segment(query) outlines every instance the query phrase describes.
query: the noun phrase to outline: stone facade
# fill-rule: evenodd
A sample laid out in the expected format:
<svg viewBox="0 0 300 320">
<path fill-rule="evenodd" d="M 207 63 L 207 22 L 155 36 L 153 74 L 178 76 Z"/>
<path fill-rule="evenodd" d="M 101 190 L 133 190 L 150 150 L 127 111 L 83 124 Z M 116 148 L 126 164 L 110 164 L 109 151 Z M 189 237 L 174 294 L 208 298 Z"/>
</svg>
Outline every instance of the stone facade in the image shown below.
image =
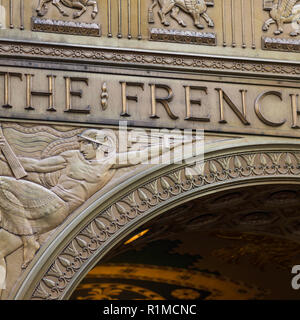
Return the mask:
<svg viewBox="0 0 300 320">
<path fill-rule="evenodd" d="M 95 0 L 83 1 L 61 0 L 1 0 L 0 5 L 0 150 L 0 271 L 1 299 L 67 299 L 95 262 L 138 226 L 170 209 L 206 193 L 252 185 L 279 183 L 299 183 L 300 157 L 298 139 L 300 135 L 299 104 L 300 2 L 293 0 L 175 0 Z M 179 148 L 183 142 L 194 147 L 200 139 L 204 144 L 205 155 L 200 149 L 183 161 Z M 168 152 L 179 161 L 175 163 L 162 162 Z M 181 133 L 192 135 L 186 143 Z M 171 133 L 173 138 L 164 143 Z"/>
</svg>

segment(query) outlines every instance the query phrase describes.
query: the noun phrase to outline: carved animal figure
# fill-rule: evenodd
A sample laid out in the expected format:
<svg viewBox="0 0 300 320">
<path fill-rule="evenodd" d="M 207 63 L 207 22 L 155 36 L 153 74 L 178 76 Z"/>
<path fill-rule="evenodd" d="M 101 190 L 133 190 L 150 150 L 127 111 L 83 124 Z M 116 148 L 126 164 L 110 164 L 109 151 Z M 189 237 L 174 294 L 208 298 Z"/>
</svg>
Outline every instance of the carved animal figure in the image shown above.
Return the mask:
<svg viewBox="0 0 300 320">
<path fill-rule="evenodd" d="M 149 9 L 149 23 L 153 23 L 155 21 L 152 17 L 153 12 L 153 8 L 159 3 L 160 9 L 158 13 L 160 18 L 163 25 L 168 26 L 171 24 L 166 19 L 167 14 L 171 11 L 171 17 L 176 20 L 179 25 L 186 27 L 187 25 L 182 19 L 178 17 L 180 10 L 182 10 L 187 13 L 191 15 L 194 21 L 195 26 L 200 29 L 204 28 L 200 21 L 201 17 L 206 21 L 209 27 L 214 27 L 214 23 L 212 19 L 208 15 L 206 12 L 207 10 L 207 6 L 205 0 L 153 0 L 153 2 Z"/>
<path fill-rule="evenodd" d="M 289 34 L 292 36 L 296 36 L 300 33 L 298 25 L 300 24 L 300 5 L 295 4 L 300 0 L 278 0 L 278 2 L 274 4 L 272 9 L 270 12 L 270 19 L 266 20 L 263 26 L 263 31 L 269 30 L 270 25 L 276 23 L 277 25 L 277 30 L 273 33 L 276 35 L 283 33 L 283 24 L 288 23 L 297 23 L 297 29 Z"/>
<path fill-rule="evenodd" d="M 40 0 L 38 6 L 36 10 L 39 16 L 43 16 L 48 12 L 48 8 L 46 4 L 50 2 L 57 7 L 60 13 L 64 16 L 68 16 L 67 11 L 66 13 L 63 6 L 74 9 L 79 9 L 79 11 L 77 11 L 73 14 L 73 18 L 77 18 L 81 16 L 86 11 L 88 6 L 93 6 L 93 10 L 91 16 L 94 19 L 98 13 L 98 5 L 96 0 Z"/>
</svg>

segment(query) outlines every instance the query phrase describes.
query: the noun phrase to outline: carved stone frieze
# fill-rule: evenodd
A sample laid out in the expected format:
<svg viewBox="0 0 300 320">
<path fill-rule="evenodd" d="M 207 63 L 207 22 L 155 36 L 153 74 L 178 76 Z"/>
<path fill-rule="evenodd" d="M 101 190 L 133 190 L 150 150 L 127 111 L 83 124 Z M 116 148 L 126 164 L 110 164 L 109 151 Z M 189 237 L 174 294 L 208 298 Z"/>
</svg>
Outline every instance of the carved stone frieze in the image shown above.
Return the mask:
<svg viewBox="0 0 300 320">
<path fill-rule="evenodd" d="M 266 0 L 219 0 L 218 2 L 210 0 L 177 0 L 173 1 L 167 0 L 130 0 L 126 1 L 116 0 L 101 1 L 97 0 L 35 0 L 30 2 L 22 0 L 11 1 L 3 1 L 2 7 L 6 14 L 6 19 L 2 18 L 2 29 L 6 30 L 13 29 L 82 35 L 90 35 L 90 32 L 84 31 L 87 25 L 94 23 L 101 26 L 102 34 L 110 38 L 122 38 L 144 40 L 149 40 L 149 25 L 157 29 L 163 29 L 179 33 L 177 37 L 169 36 L 163 40 L 185 44 L 192 43 L 185 31 L 195 32 L 205 28 L 205 33 L 210 33 L 210 28 L 217 37 L 216 45 L 223 47 L 240 48 L 247 49 L 244 54 L 236 50 L 238 55 L 256 57 L 254 50 L 261 49 L 260 41 L 262 36 L 272 37 L 282 34 L 286 37 L 299 36 L 300 29 L 299 20 L 300 5 L 297 0 L 284 0 L 280 1 Z M 63 37 L 51 35 L 55 42 L 65 43 L 71 41 L 67 37 Z M 39 22 L 33 28 L 32 18 Z M 88 39 L 80 43 L 89 44 Z M 198 44 L 208 44 L 199 40 Z M 21 32 L 18 39 L 23 37 Z"/>
<path fill-rule="evenodd" d="M 162 41 L 182 43 L 209 45 L 215 46 L 216 44 L 216 34 L 214 33 L 208 33 L 192 31 L 177 30 L 173 30 L 154 28 L 149 29 L 150 35 L 149 39 L 155 41 Z"/>
<path fill-rule="evenodd" d="M 294 77 L 300 74 L 300 65 L 296 63 L 285 63 L 270 61 L 252 61 L 240 60 L 229 58 L 205 57 L 194 55 L 190 55 L 186 56 L 183 54 L 178 55 L 174 54 L 139 51 L 134 52 L 125 50 L 119 51 L 119 50 L 100 48 L 86 48 L 73 46 L 51 45 L 36 43 L 0 41 L 0 56 L 9 57 L 35 58 L 64 59 L 70 61 L 78 60 L 84 62 L 92 62 L 104 64 L 109 64 L 113 63 L 120 64 L 130 64 L 131 67 L 135 66 L 139 66 L 171 68 L 185 68 L 189 70 L 202 71 L 206 72 L 214 70 L 219 72 L 242 73 L 249 74 Z"/>
<path fill-rule="evenodd" d="M 200 190 L 206 187 L 222 183 L 226 183 L 253 178 L 268 177 L 277 178 L 300 177 L 300 152 L 269 152 L 265 151 L 239 154 L 208 159 L 204 162 L 194 164 L 188 168 L 175 169 L 168 174 L 160 176 L 143 185 L 137 186 L 135 190 L 116 201 L 99 214 L 78 233 L 72 239 L 57 256 L 33 292 L 31 299 L 60 299 L 68 289 L 68 285 L 72 280 L 104 244 L 114 235 L 118 233 L 130 223 L 139 217 L 160 206 L 165 202 L 170 202 L 172 198 L 181 196 L 192 191 Z M 202 172 L 196 176 L 190 172 Z"/>
<path fill-rule="evenodd" d="M 99 24 L 93 23 L 88 23 L 69 21 L 64 21 L 48 19 L 42 19 L 38 17 L 32 17 L 32 31 L 63 33 L 76 35 L 95 36 L 101 36 L 101 28 Z"/>
<path fill-rule="evenodd" d="M 279 38 L 277 38 L 263 37 L 262 40 L 262 48 L 266 50 L 284 51 L 295 52 L 300 52 L 300 39 Z"/>
</svg>

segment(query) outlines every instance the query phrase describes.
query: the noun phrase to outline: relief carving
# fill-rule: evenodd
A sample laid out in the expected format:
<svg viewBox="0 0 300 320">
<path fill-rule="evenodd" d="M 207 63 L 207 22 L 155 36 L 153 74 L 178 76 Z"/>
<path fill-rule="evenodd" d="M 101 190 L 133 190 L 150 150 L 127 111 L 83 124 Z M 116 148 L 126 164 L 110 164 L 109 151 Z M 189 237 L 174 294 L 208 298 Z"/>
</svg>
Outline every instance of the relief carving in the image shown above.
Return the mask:
<svg viewBox="0 0 300 320">
<path fill-rule="evenodd" d="M 198 29 L 205 29 L 204 25 L 201 23 L 201 19 L 204 19 L 210 28 L 214 28 L 214 22 L 207 13 L 208 6 L 213 6 L 214 2 L 202 0 L 158 0 L 152 0 L 152 4 L 148 7 L 148 24 L 155 24 L 154 13 L 154 9 L 157 5 L 159 8 L 157 13 L 163 26 L 167 27 L 171 26 L 170 20 L 169 22 L 167 18 L 169 14 L 177 23 L 179 25 L 185 28 L 187 24 L 183 19 L 180 14 L 182 11 L 192 17 L 193 23 Z M 150 28 L 149 33 L 149 40 L 156 41 L 166 41 L 170 42 L 183 43 L 213 46 L 217 44 L 216 39 L 216 34 L 211 32 L 203 32 L 179 29 L 181 30 L 163 28 L 163 29 L 156 25 L 155 28 Z"/>
<path fill-rule="evenodd" d="M 147 66 L 147 68 L 155 67 L 166 68 L 181 67 L 182 69 L 189 70 L 210 72 L 218 70 L 224 73 L 237 74 L 251 74 L 259 77 L 263 75 L 276 76 L 283 76 L 287 78 L 297 78 L 300 74 L 300 66 L 296 63 L 291 63 L 287 64 L 279 61 L 241 60 L 235 58 L 213 57 L 200 57 L 196 55 L 186 55 L 182 53 L 174 56 L 167 53 L 159 53 L 146 51 L 136 52 L 131 51 L 122 53 L 120 51 L 110 48 L 106 48 L 94 47 L 86 48 L 75 46 L 73 51 L 67 46 L 57 46 L 41 43 L 21 43 L 17 45 L 14 41 L 4 40 L 0 42 L 0 55 L 11 58 L 17 55 L 26 58 L 46 58 L 50 61 L 57 58 L 63 58 L 67 61 L 72 61 L 91 62 L 96 61 L 104 64 L 117 63 L 122 66 L 125 62 L 130 63 L 136 66 Z"/>
<path fill-rule="evenodd" d="M 132 144 L 134 148 L 127 152 L 117 152 L 117 133 L 112 130 L 84 129 L 56 129 L 44 126 L 29 127 L 11 124 L 3 129 L 4 133 L 0 138 L 0 147 L 2 151 L 0 155 L 0 280 L 6 277 L 6 256 L 23 246 L 23 263 L 22 268 L 26 268 L 40 247 L 39 236 L 56 228 L 77 208 L 108 183 L 114 176 L 118 168 L 124 168 L 137 165 L 149 159 L 160 155 L 176 146 L 176 142 L 168 146 L 158 143 L 139 147 L 139 143 Z M 13 149 L 17 150 L 18 156 L 14 153 Z M 9 143 L 13 144 L 14 148 L 10 147 Z"/>
<path fill-rule="evenodd" d="M 294 52 L 300 52 L 300 40 L 298 39 L 283 39 L 279 38 L 263 37 L 262 40 L 262 49 L 267 50 L 281 51 Z"/>
<path fill-rule="evenodd" d="M 37 9 L 36 9 L 38 16 L 44 16 L 48 12 L 48 8 L 47 5 L 50 1 L 54 6 L 56 6 L 60 13 L 64 16 L 69 16 L 69 15 L 65 10 L 63 6 L 74 9 L 79 9 L 79 11 L 74 12 L 73 17 L 73 18 L 77 18 L 79 17 L 86 12 L 89 6 L 93 6 L 93 10 L 91 16 L 94 19 L 98 13 L 98 5 L 96 0 L 40 0 Z"/>
<path fill-rule="evenodd" d="M 218 43 L 216 41 L 216 37 L 215 33 L 208 33 L 191 31 L 175 30 L 171 30 L 156 28 L 151 28 L 150 31 L 150 39 L 148 40 L 159 41 L 164 41 L 180 43 L 194 44 L 209 45 L 214 46 Z"/>
<path fill-rule="evenodd" d="M 203 18 L 207 23 L 209 27 L 214 27 L 214 23 L 213 21 L 206 12 L 207 10 L 207 5 L 205 0 L 152 0 L 152 4 L 149 8 L 149 23 L 154 23 L 153 8 L 159 3 L 160 9 L 158 12 L 161 22 L 165 26 L 169 26 L 170 24 L 168 21 L 166 16 L 171 12 L 170 16 L 175 20 L 176 20 L 178 24 L 184 27 L 187 26 L 186 22 L 178 17 L 180 10 L 182 10 L 187 13 L 191 15 L 194 21 L 194 25 L 199 29 L 204 29 L 204 27 L 201 23 L 201 18 Z"/>
<path fill-rule="evenodd" d="M 101 28 L 98 24 L 92 23 L 86 23 L 70 21 L 65 21 L 46 19 L 42 19 L 38 17 L 32 17 L 32 31 L 48 32 L 61 33 L 77 35 L 94 36 L 101 36 Z"/>
<path fill-rule="evenodd" d="M 53 262 L 40 280 L 30 298 L 34 300 L 53 300 L 62 298 L 67 291 L 72 280 L 84 267 L 87 263 L 112 236 L 124 228 L 128 223 L 160 206 L 164 201 L 168 202 L 173 198 L 189 193 L 193 190 L 199 190 L 205 186 L 247 178 L 288 176 L 299 177 L 300 171 L 300 157 L 299 152 L 279 152 L 251 153 L 244 153 L 236 155 L 222 156 L 194 164 L 192 169 L 197 170 L 199 166 L 201 174 L 189 176 L 186 172 L 188 167 L 178 169 L 162 177 L 158 177 L 154 180 L 136 187 L 131 193 L 121 197 L 108 208 L 103 211 L 71 239 L 67 245 Z M 214 222 L 210 215 L 208 220 Z M 183 224 L 187 224 L 186 219 Z M 204 166 L 204 172 L 201 171 Z"/>
<path fill-rule="evenodd" d="M 290 34 L 292 36 L 297 36 L 300 32 L 298 26 L 300 22 L 300 4 L 296 5 L 299 0 L 278 0 L 277 3 L 272 2 L 272 7 L 265 7 L 265 10 L 268 10 L 271 18 L 265 21 L 263 27 L 263 31 L 268 31 L 271 24 L 277 24 L 277 29 L 274 33 L 275 35 L 279 35 L 284 32 L 283 25 L 289 23 L 297 23 L 297 30 L 292 31 Z"/>
<path fill-rule="evenodd" d="M 106 110 L 108 106 L 108 102 L 109 96 L 107 87 L 107 83 L 105 81 L 102 85 L 101 100 L 101 102 L 102 110 Z"/>
<path fill-rule="evenodd" d="M 95 36 L 101 36 L 101 29 L 100 24 L 77 21 L 75 22 L 70 19 L 68 21 L 64 20 L 59 20 L 50 18 L 46 19 L 42 19 L 48 12 L 49 8 L 47 3 L 50 3 L 56 7 L 62 17 L 69 17 L 69 13 L 67 12 L 65 8 L 68 8 L 76 10 L 72 16 L 73 19 L 77 19 L 83 15 L 88 9 L 91 5 L 93 7 L 91 15 L 92 19 L 95 19 L 98 13 L 98 4 L 96 0 L 51 0 L 40 0 L 36 9 L 37 17 L 32 17 L 32 31 L 50 32 L 57 33 L 62 33 L 78 35 Z"/>
</svg>

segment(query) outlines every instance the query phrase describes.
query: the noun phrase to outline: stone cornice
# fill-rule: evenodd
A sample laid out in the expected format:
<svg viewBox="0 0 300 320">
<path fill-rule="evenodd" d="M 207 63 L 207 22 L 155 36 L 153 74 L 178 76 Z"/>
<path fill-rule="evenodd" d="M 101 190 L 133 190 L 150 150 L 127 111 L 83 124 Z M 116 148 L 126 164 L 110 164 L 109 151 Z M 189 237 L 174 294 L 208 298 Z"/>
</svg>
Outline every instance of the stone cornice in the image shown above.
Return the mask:
<svg viewBox="0 0 300 320">
<path fill-rule="evenodd" d="M 215 73 L 246 76 L 284 78 L 289 78 L 294 80 L 300 77 L 300 64 L 296 62 L 279 61 L 275 60 L 247 59 L 232 57 L 199 55 L 180 53 L 180 54 L 163 51 L 155 51 L 135 49 L 126 49 L 102 47 L 85 47 L 78 45 L 63 45 L 55 43 L 47 43 L 19 41 L 11 41 L 3 38 L 0 42 L 0 57 L 35 59 L 42 60 L 54 61 L 90 63 L 98 65 L 113 65 L 122 67 L 127 66 L 131 68 L 140 68 L 166 70 L 176 70 L 192 72 Z"/>
</svg>

